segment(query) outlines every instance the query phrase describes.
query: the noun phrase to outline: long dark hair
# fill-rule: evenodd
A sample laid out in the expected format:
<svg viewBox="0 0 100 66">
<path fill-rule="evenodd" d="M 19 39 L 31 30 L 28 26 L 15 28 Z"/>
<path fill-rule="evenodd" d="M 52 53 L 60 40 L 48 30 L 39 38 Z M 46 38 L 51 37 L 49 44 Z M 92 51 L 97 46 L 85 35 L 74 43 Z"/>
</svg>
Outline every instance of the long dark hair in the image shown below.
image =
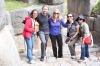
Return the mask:
<svg viewBox="0 0 100 66">
<path fill-rule="evenodd" d="M 37 9 L 33 9 L 30 14 L 30 17 L 33 18 L 33 15 L 34 11 L 37 11 L 38 14 L 38 12 Z M 37 20 L 37 17 L 34 19 Z"/>
</svg>

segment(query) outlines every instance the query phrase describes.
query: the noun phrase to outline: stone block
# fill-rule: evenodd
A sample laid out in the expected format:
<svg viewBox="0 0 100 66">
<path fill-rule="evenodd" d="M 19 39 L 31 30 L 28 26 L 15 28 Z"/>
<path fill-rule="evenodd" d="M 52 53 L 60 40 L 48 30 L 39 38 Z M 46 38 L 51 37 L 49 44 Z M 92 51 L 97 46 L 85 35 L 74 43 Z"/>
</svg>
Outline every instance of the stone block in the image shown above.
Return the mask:
<svg viewBox="0 0 100 66">
<path fill-rule="evenodd" d="M 87 16 L 86 21 L 89 26 L 89 29 L 93 31 L 94 30 L 94 26 L 95 18 L 93 17 L 88 17 Z"/>
<path fill-rule="evenodd" d="M 10 11 L 11 15 L 12 25 L 14 29 L 14 34 L 16 35 L 17 34 L 21 34 L 23 30 L 24 25 L 22 23 L 23 19 L 27 16 L 28 16 L 28 11 L 25 9 L 19 9 L 21 10 L 16 10 Z"/>
<path fill-rule="evenodd" d="M 91 14 L 91 12 L 93 8 L 98 2 L 100 0 L 68 0 L 67 5 L 68 3 L 68 10 L 75 13 L 80 14 L 82 14 L 86 16 L 90 16 Z"/>
<path fill-rule="evenodd" d="M 5 5 L 4 0 L 0 0 L 0 30 L 2 30 L 6 23 L 5 22 L 5 11 L 6 13 L 5 9 Z"/>
<path fill-rule="evenodd" d="M 6 11 L 5 18 L 6 16 L 6 24 L 8 25 L 12 25 L 11 19 L 11 15 L 10 15 L 9 11 Z"/>
<path fill-rule="evenodd" d="M 95 31 L 91 31 L 93 36 L 94 44 L 100 44 L 100 38 L 99 40 L 100 36 L 100 33 Z"/>
<path fill-rule="evenodd" d="M 54 5 L 61 4 L 65 1 L 63 0 L 40 0 L 40 1 L 49 5 Z"/>
<path fill-rule="evenodd" d="M 0 32 L 0 66 L 22 66 L 21 63 L 21 61 L 16 47 L 15 43 L 11 34 L 7 27 L 5 26 Z"/>
<path fill-rule="evenodd" d="M 13 37 L 14 37 L 14 30 L 12 25 L 6 25 L 10 32 Z"/>
<path fill-rule="evenodd" d="M 100 16 L 99 14 L 95 20 L 94 25 L 94 30 L 100 33 Z"/>
</svg>

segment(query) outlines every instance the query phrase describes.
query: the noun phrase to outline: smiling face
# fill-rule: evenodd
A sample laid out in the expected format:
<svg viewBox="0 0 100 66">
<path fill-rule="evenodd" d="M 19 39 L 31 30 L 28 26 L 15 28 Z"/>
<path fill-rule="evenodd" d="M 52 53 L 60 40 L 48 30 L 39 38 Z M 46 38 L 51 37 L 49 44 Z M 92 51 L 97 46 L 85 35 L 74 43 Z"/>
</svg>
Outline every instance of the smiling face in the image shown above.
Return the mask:
<svg viewBox="0 0 100 66">
<path fill-rule="evenodd" d="M 43 6 L 42 8 L 42 12 L 44 15 L 47 14 L 47 13 L 49 9 L 47 6 Z"/>
<path fill-rule="evenodd" d="M 67 18 L 71 23 L 73 20 L 73 15 L 72 14 L 68 14 L 67 17 Z"/>
<path fill-rule="evenodd" d="M 38 15 L 38 12 L 36 11 L 33 12 L 33 16 L 34 20 Z"/>
<path fill-rule="evenodd" d="M 78 21 L 80 25 L 82 24 L 83 20 L 83 19 L 78 18 Z"/>
<path fill-rule="evenodd" d="M 53 17 L 59 19 L 60 13 L 61 12 L 57 9 L 56 8 L 53 12 Z"/>
</svg>

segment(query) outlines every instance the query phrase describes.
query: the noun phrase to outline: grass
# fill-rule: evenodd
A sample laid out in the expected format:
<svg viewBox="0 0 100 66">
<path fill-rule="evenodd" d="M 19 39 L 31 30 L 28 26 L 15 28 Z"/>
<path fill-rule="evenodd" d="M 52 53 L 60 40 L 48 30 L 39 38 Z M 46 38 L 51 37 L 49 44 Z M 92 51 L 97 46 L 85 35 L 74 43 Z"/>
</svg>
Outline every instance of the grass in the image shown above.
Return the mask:
<svg viewBox="0 0 100 66">
<path fill-rule="evenodd" d="M 36 5 L 40 4 L 40 2 L 30 3 L 32 4 L 25 3 L 21 1 L 11 0 L 5 0 L 6 8 L 7 11 L 14 10 L 14 9 L 18 9 L 30 6 L 34 4 L 34 5 L 38 4 Z"/>
</svg>

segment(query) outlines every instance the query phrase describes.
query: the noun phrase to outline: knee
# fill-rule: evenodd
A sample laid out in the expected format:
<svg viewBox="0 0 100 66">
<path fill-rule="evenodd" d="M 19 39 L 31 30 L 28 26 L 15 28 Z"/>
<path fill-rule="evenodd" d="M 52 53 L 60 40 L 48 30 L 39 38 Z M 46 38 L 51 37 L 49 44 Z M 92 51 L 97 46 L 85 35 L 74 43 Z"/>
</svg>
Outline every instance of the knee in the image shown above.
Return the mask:
<svg viewBox="0 0 100 66">
<path fill-rule="evenodd" d="M 42 44 L 46 44 L 46 41 L 43 41 Z"/>
<path fill-rule="evenodd" d="M 68 44 L 69 48 L 70 47 L 74 46 L 72 44 Z"/>
</svg>

